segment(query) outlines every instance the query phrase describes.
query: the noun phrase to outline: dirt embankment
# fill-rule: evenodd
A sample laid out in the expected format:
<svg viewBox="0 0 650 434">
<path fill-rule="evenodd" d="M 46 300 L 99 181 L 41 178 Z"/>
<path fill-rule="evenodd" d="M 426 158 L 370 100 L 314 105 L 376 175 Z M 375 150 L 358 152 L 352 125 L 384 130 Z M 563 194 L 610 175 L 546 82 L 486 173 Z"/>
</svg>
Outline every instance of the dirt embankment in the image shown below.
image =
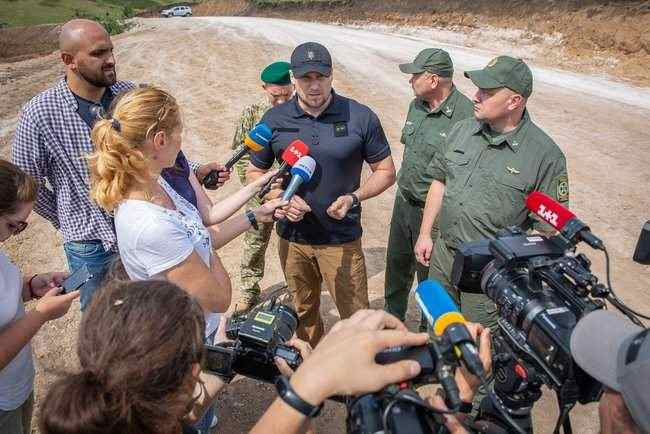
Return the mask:
<svg viewBox="0 0 650 434">
<path fill-rule="evenodd" d="M 12 61 L 11 62 L 19 61 L 38 56 L 48 54 L 57 49 L 58 45 L 58 36 L 60 29 L 60 25 L 46 24 L 42 25 L 13 27 L 0 29 L 0 62 Z"/>
<path fill-rule="evenodd" d="M 492 38 L 496 33 L 506 43 L 514 46 L 533 43 L 543 45 L 543 55 L 535 58 L 536 63 L 571 70 L 595 73 L 606 73 L 643 85 L 650 85 L 650 9 L 650 0 L 628 0 L 611 1 L 603 0 L 406 0 L 356 0 L 327 2 L 323 1 L 271 2 L 264 6 L 250 0 L 209 0 L 192 6 L 195 16 L 225 15 L 240 16 L 263 16 L 346 24 L 373 23 L 384 24 L 397 31 L 414 27 L 438 28 L 467 34 L 463 44 L 483 48 L 491 48 L 483 36 L 488 32 Z M 56 50 L 58 26 L 44 25 L 28 27 L 0 29 L 0 61 L 15 61 L 48 53 Z M 158 11 L 152 11 L 145 16 L 158 16 Z"/>
<path fill-rule="evenodd" d="M 501 29 L 503 38 L 515 46 L 518 39 L 534 42 L 546 43 L 548 54 L 535 61 L 563 68 L 595 73 L 606 73 L 645 85 L 650 83 L 650 1 L 562 0 L 450 0 L 442 1 L 420 0 L 353 0 L 346 2 L 287 2 L 261 7 L 244 0 L 210 0 L 194 6 L 194 15 L 248 15 L 350 24 L 371 22 L 392 25 L 396 27 L 434 27 L 463 32 L 470 36 L 466 42 L 472 43 L 472 34 L 478 44 L 485 30 Z"/>
</svg>

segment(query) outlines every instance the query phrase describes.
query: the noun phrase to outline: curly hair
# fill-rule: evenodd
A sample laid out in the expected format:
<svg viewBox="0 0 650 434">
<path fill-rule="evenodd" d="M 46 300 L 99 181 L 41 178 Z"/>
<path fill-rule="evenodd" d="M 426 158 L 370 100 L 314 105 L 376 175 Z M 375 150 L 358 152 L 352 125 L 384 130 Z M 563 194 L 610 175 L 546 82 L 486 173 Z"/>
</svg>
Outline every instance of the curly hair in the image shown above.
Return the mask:
<svg viewBox="0 0 650 434">
<path fill-rule="evenodd" d="M 198 303 L 184 291 L 168 281 L 153 281 L 118 282 L 103 288 L 94 298 L 84 316 L 80 328 L 77 350 L 81 368 L 80 372 L 64 376 L 51 387 L 41 407 L 40 429 L 43 434 L 171 434 L 180 431 L 180 419 L 187 413 L 196 382 L 192 372 L 193 366 L 202 361 L 204 321 L 203 313 Z"/>
<path fill-rule="evenodd" d="M 142 145 L 160 131 L 170 134 L 180 123 L 180 109 L 175 99 L 164 90 L 154 87 L 142 87 L 121 94 L 112 106 L 112 118 L 98 120 L 92 129 L 91 138 L 95 146 L 95 152 L 88 156 L 91 174 L 91 187 L 90 196 L 103 208 L 111 212 L 122 201 L 129 190 L 147 182 L 151 176 L 148 167 L 148 159 L 142 151 Z"/>
</svg>

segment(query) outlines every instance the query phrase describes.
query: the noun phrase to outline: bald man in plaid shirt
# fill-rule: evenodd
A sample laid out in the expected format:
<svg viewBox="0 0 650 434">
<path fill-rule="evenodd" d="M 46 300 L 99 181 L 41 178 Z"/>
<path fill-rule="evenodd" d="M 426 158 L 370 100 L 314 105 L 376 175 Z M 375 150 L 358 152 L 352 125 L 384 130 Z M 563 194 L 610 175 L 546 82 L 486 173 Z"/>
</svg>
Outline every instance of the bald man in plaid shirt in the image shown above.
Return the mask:
<svg viewBox="0 0 650 434">
<path fill-rule="evenodd" d="M 53 87 L 37 95 L 23 108 L 13 143 L 13 162 L 39 181 L 40 185 L 35 211 L 63 233 L 65 252 L 71 272 L 86 264 L 95 277 L 82 288 L 80 300 L 82 310 L 89 303 L 93 293 L 101 283 L 110 265 L 117 257 L 116 239 L 112 217 L 92 202 L 89 196 L 90 176 L 86 156 L 95 150 L 90 138 L 92 127 L 98 116 L 108 111 L 109 106 L 118 94 L 134 88 L 133 82 L 117 81 L 112 43 L 106 30 L 94 21 L 78 19 L 66 23 L 62 28 L 59 40 L 62 61 L 65 68 L 65 76 Z M 200 181 L 210 170 L 223 168 L 219 163 L 204 164 L 189 163 Z M 182 196 L 193 194 L 188 180 L 176 177 L 169 181 Z M 188 164 L 183 155 L 179 154 L 177 162 Z M 225 182 L 229 176 L 225 172 L 219 181 Z"/>
</svg>

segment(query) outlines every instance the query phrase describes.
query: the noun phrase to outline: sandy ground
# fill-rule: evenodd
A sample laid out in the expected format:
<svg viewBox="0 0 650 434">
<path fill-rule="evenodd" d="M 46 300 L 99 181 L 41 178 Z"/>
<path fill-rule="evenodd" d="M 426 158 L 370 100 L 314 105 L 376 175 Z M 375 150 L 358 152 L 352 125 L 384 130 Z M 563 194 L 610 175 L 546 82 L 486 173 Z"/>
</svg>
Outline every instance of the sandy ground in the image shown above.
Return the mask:
<svg viewBox="0 0 650 434">
<path fill-rule="evenodd" d="M 258 70 L 271 61 L 288 58 L 294 45 L 312 39 L 328 45 L 335 59 L 335 89 L 368 105 L 378 113 L 391 144 L 397 165 L 401 164 L 402 146 L 398 141 L 411 94 L 408 78 L 399 72 L 396 64 L 410 60 L 422 47 L 441 46 L 450 51 L 457 67 L 456 85 L 469 96 L 474 91 L 470 82 L 462 77 L 461 70 L 482 66 L 496 53 L 458 46 L 430 39 L 436 35 L 400 35 L 319 24 L 256 18 L 202 18 L 140 21 L 135 30 L 114 38 L 119 78 L 155 84 L 167 88 L 181 101 L 184 117 L 184 149 L 191 158 L 200 161 L 226 158 L 240 109 L 259 98 Z M 650 201 L 647 197 L 650 178 L 650 89 L 633 87 L 603 78 L 535 68 L 535 91 L 529 105 L 532 116 L 560 145 L 569 159 L 572 209 L 604 239 L 613 258 L 613 283 L 624 300 L 639 310 L 650 312 L 649 270 L 630 261 L 641 225 L 650 217 Z M 8 158 L 19 109 L 32 95 L 50 86 L 62 72 L 55 54 L 50 56 L 0 66 L 0 156 Z M 37 399 L 43 396 L 57 372 L 74 369 L 76 333 L 80 316 L 76 305 L 67 317 L 47 325 L 34 340 L 37 369 Z M 364 249 L 368 266 L 372 307 L 383 306 L 383 290 L 386 244 L 394 193 L 394 188 L 364 205 Z M 59 235 L 40 216 L 32 215 L 29 230 L 2 246 L 26 273 L 66 268 Z M 234 384 L 219 398 L 219 433 L 239 433 L 251 427 L 273 398 L 272 388 L 247 379 Z M 345 408 L 337 404 L 328 404 L 317 422 L 319 432 L 344 433 Z M 575 433 L 596 433 L 598 424 L 594 405 L 579 406 L 573 413 Z M 551 432 L 557 412 L 556 403 L 547 395 L 535 411 L 537 432 Z M 219 252 L 228 271 L 237 282 L 240 238 Z M 264 286 L 282 281 L 274 237 L 269 251 Z M 323 313 L 329 327 L 338 317 L 329 296 L 324 293 Z M 603 258 L 588 250 L 596 272 L 603 277 Z M 216 200 L 240 187 L 235 180 L 213 195 Z M 419 316 L 411 306 L 408 322 L 414 325 Z"/>
</svg>

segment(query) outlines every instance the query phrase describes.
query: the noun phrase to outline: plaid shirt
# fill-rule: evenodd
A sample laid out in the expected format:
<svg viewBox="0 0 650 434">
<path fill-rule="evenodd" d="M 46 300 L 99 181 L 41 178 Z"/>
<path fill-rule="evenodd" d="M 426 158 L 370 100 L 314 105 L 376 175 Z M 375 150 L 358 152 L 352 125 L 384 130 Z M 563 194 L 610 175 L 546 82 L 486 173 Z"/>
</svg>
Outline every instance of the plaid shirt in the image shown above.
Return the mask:
<svg viewBox="0 0 650 434">
<path fill-rule="evenodd" d="M 101 240 L 106 250 L 115 250 L 116 238 L 112 216 L 97 206 L 89 197 L 90 183 L 90 173 L 85 157 L 95 150 L 90 138 L 90 129 L 77 112 L 78 104 L 65 79 L 61 79 L 56 86 L 45 91 L 36 96 L 23 108 L 13 142 L 13 162 L 39 181 L 40 187 L 34 210 L 48 220 L 63 233 L 64 241 L 78 241 Z M 131 82 L 117 82 L 110 88 L 114 95 L 133 89 L 135 85 Z"/>
</svg>

